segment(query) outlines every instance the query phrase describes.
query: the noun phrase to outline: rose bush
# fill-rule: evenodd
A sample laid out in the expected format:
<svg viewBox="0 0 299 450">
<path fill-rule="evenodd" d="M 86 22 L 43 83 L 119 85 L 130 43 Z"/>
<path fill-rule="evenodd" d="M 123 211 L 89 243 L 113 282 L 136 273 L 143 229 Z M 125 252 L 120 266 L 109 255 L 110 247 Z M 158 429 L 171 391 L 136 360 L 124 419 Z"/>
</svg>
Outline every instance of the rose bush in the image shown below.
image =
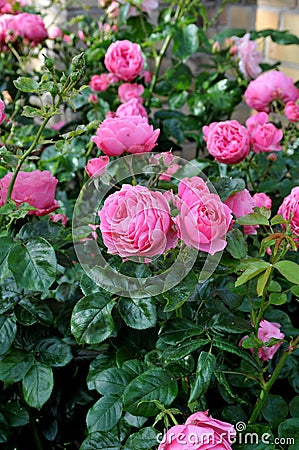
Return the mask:
<svg viewBox="0 0 299 450">
<path fill-rule="evenodd" d="M 0 1 L 0 63 L 3 74 L 0 95 L 0 441 L 5 449 L 139 449 L 217 449 L 250 450 L 254 447 L 297 448 L 298 408 L 298 158 L 297 83 L 284 75 L 277 64 L 271 65 L 261 61 L 256 39 L 295 45 L 299 43 L 297 36 L 278 30 L 245 31 L 225 29 L 213 34 L 225 0 L 214 18 L 202 2 L 117 1 L 106 1 L 58 26 L 52 22 L 45 31 L 41 19 L 45 17 L 30 4 Z M 244 99 L 258 111 L 240 119 L 236 108 Z M 64 13 L 62 2 L 55 2 L 57 17 Z M 28 25 L 18 32 L 15 24 L 23 18 Z M 291 433 L 294 442 L 285 441 Z"/>
</svg>

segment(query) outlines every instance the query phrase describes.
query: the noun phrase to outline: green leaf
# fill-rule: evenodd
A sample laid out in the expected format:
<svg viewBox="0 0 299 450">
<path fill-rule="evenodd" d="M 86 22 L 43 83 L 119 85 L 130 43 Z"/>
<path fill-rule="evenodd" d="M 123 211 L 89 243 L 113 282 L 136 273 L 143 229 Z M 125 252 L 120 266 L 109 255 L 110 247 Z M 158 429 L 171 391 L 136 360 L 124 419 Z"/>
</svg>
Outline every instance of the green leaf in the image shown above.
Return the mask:
<svg viewBox="0 0 299 450">
<path fill-rule="evenodd" d="M 172 86 L 172 87 L 178 91 L 181 91 L 188 90 L 191 85 L 192 81 L 192 74 L 188 66 L 184 64 L 181 64 L 177 66 L 172 68 L 171 68 L 166 71 L 166 75 L 167 79 Z"/>
<path fill-rule="evenodd" d="M 291 289 L 290 289 L 293 294 L 297 297 L 299 297 L 299 286 L 292 286 Z"/>
<path fill-rule="evenodd" d="M 39 89 L 39 85 L 36 81 L 31 78 L 22 77 L 18 77 L 17 79 L 13 81 L 14 84 L 17 89 L 23 92 L 36 93 L 37 93 Z"/>
<path fill-rule="evenodd" d="M 20 404 L 16 402 L 10 402 L 5 405 L 5 409 L 3 409 L 4 416 L 10 427 L 18 427 L 26 425 L 30 422 L 30 419 L 28 411 Z"/>
<path fill-rule="evenodd" d="M 178 361 L 190 354 L 194 351 L 210 343 L 210 339 L 195 339 L 197 340 L 192 339 L 194 340 L 189 340 L 182 343 L 178 343 L 176 347 L 171 347 L 163 352 L 163 359 L 169 362 L 170 361 Z"/>
<path fill-rule="evenodd" d="M 94 432 L 90 434 L 86 438 L 81 445 L 80 450 L 121 450 L 121 444 L 117 438 L 111 433 Z"/>
<path fill-rule="evenodd" d="M 260 273 L 266 270 L 270 265 L 270 263 L 263 261 L 256 261 L 247 266 L 247 267 L 240 277 L 239 276 L 235 284 L 236 287 L 240 286 L 256 276 Z"/>
<path fill-rule="evenodd" d="M 274 426 L 279 425 L 288 415 L 288 405 L 284 399 L 281 396 L 277 395 L 268 394 L 263 407 L 262 412 L 264 418 Z"/>
<path fill-rule="evenodd" d="M 198 27 L 194 24 L 190 24 L 182 28 L 178 29 L 174 32 L 173 37 L 173 47 L 172 51 L 174 55 L 182 59 L 182 60 L 186 60 L 190 56 L 197 51 L 199 44 L 199 40 Z"/>
<path fill-rule="evenodd" d="M 265 272 L 260 275 L 257 281 L 257 293 L 259 297 L 263 296 L 264 292 L 265 289 L 272 271 L 272 267 L 268 267 L 265 271 Z"/>
<path fill-rule="evenodd" d="M 104 395 L 108 395 L 121 396 L 126 387 L 132 379 L 126 371 L 119 368 L 113 367 L 105 370 L 97 374 L 94 380 L 95 385 L 96 389 L 100 394 Z"/>
<path fill-rule="evenodd" d="M 46 326 L 52 325 L 53 319 L 53 315 L 51 310 L 47 304 L 36 301 L 28 298 L 25 298 L 16 305 L 14 310 L 17 320 L 24 325 L 28 326 L 36 323 L 40 323 Z"/>
<path fill-rule="evenodd" d="M 176 92 L 169 96 L 168 103 L 171 110 L 175 110 L 181 108 L 185 103 L 188 97 L 188 92 L 184 90 L 178 93 Z"/>
<path fill-rule="evenodd" d="M 156 309 L 155 302 L 154 298 L 150 297 L 146 298 L 138 298 L 120 297 L 118 304 L 118 309 L 121 316 L 127 325 L 130 327 L 141 330 L 153 327 L 156 325 Z"/>
<path fill-rule="evenodd" d="M 247 362 L 254 367 L 259 371 L 260 369 L 259 365 L 258 365 L 254 359 L 245 352 L 235 345 L 219 338 L 215 338 L 214 340 L 213 338 L 213 345 L 221 350 L 234 354 L 238 356 Z"/>
<path fill-rule="evenodd" d="M 13 274 L 17 284 L 18 285 L 29 290 L 40 291 L 47 291 L 54 281 L 56 276 L 56 267 L 57 265 L 55 252 L 52 246 L 44 238 L 38 238 L 34 239 L 30 239 L 26 244 L 18 242 L 12 247 L 8 257 L 8 265 Z"/>
<path fill-rule="evenodd" d="M 279 215 L 275 215 L 271 220 L 270 222 L 272 226 L 274 226 L 280 224 L 286 224 L 289 222 L 282 217 L 284 216 Z"/>
<path fill-rule="evenodd" d="M 124 448 L 124 450 L 147 450 L 152 449 L 152 448 L 157 446 L 158 439 L 157 441 L 158 432 L 154 429 L 151 427 L 147 427 L 138 431 L 137 433 L 131 434 L 125 443 Z"/>
<path fill-rule="evenodd" d="M 213 373 L 215 369 L 216 363 L 216 359 L 214 355 L 208 352 L 202 351 L 199 356 L 197 366 L 196 373 L 196 377 L 194 383 L 192 384 L 189 398 L 188 402 L 189 404 L 195 401 L 208 390 Z"/>
<path fill-rule="evenodd" d="M 180 283 L 171 289 L 163 293 L 163 298 L 167 300 L 167 303 L 164 309 L 164 312 L 170 312 L 175 310 L 182 306 L 190 297 L 194 292 L 198 283 L 196 275 L 191 271 Z"/>
<path fill-rule="evenodd" d="M 291 401 L 289 405 L 290 415 L 294 418 L 298 418 L 299 416 L 299 395 L 296 395 Z"/>
<path fill-rule="evenodd" d="M 17 331 L 17 327 L 15 321 L 11 319 L 11 318 L 4 315 L 0 316 L 0 355 L 4 354 L 8 351 L 15 339 Z"/>
<path fill-rule="evenodd" d="M 8 266 L 8 256 L 11 249 L 14 244 L 14 243 L 13 239 L 9 236 L 5 236 L 0 238 L 0 281 L 1 281 L 6 277 L 7 277 L 9 271 Z"/>
<path fill-rule="evenodd" d="M 4 382 L 7 385 L 12 383 L 17 382 L 23 379 L 24 375 L 29 369 L 33 365 L 34 361 L 33 355 L 24 352 L 19 350 L 11 350 L 0 362 L 0 380 Z"/>
<path fill-rule="evenodd" d="M 214 373 L 216 379 L 219 385 L 220 391 L 222 388 L 227 395 L 228 395 L 230 399 L 234 399 L 236 398 L 236 394 L 234 394 L 229 383 L 228 382 L 226 377 L 224 373 L 220 370 L 215 370 Z"/>
<path fill-rule="evenodd" d="M 109 354 L 110 355 L 104 354 L 99 354 L 91 363 L 89 367 L 89 372 L 87 378 L 87 385 L 89 390 L 96 389 L 97 389 L 97 384 L 96 382 L 98 374 L 104 370 L 111 367 L 115 366 L 115 358 L 113 355 Z"/>
<path fill-rule="evenodd" d="M 223 202 L 230 196 L 236 193 L 245 189 L 245 183 L 243 179 L 237 178 L 232 179 L 232 178 L 225 177 L 221 177 L 218 181 L 213 181 L 212 185 Z"/>
<path fill-rule="evenodd" d="M 81 299 L 74 308 L 71 320 L 71 330 L 79 344 L 96 344 L 101 342 L 111 335 L 114 329 L 114 322 L 111 315 L 111 311 L 115 305 L 108 294 L 91 294 Z"/>
<path fill-rule="evenodd" d="M 54 384 L 53 373 L 51 368 L 37 362 L 25 373 L 22 383 L 24 399 L 28 405 L 32 407 L 40 410 L 49 398 L 52 392 Z"/>
<path fill-rule="evenodd" d="M 286 303 L 287 301 L 287 295 L 284 293 L 271 293 L 269 296 L 269 300 L 271 304 L 276 305 L 281 305 Z"/>
<path fill-rule="evenodd" d="M 39 362 L 49 366 L 56 367 L 63 367 L 70 363 L 73 357 L 70 346 L 66 343 L 55 337 L 51 337 L 38 342 L 35 349 L 38 353 Z"/>
<path fill-rule="evenodd" d="M 236 219 L 236 223 L 240 225 L 264 225 L 269 226 L 269 220 L 262 214 L 258 212 L 254 212 L 247 215 L 240 217 Z"/>
<path fill-rule="evenodd" d="M 22 116 L 33 118 L 34 117 L 38 117 L 43 115 L 41 110 L 40 109 L 29 106 L 24 106 L 22 112 Z"/>
<path fill-rule="evenodd" d="M 288 447 L 288 450 L 294 450 L 298 449 L 299 443 L 299 419 L 297 418 L 290 418 L 292 419 L 288 419 L 281 423 L 278 427 L 278 436 L 281 438 L 287 439 L 287 438 L 291 439 L 290 444 Z"/>
<path fill-rule="evenodd" d="M 1 412 L 0 415 L 0 443 L 4 443 L 7 442 L 8 437 L 9 433 L 9 426 L 3 414 Z"/>
<path fill-rule="evenodd" d="M 181 342 L 189 338 L 195 337 L 201 335 L 204 331 L 203 327 L 195 324 L 189 320 L 185 318 L 175 318 L 170 320 L 163 325 L 159 333 L 159 338 L 157 342 L 157 349 L 163 349 L 169 347 L 169 345 L 176 345 Z"/>
<path fill-rule="evenodd" d="M 151 368 L 131 381 L 125 390 L 123 395 L 124 409 L 132 414 L 148 417 L 156 415 L 159 411 L 154 403 L 148 401 L 152 400 L 157 400 L 166 406 L 170 405 L 177 395 L 178 391 L 178 386 L 171 372 L 167 370 L 159 368 Z"/>
<path fill-rule="evenodd" d="M 233 229 L 233 230 L 227 233 L 226 238 L 227 243 L 226 250 L 230 253 L 233 258 L 238 259 L 244 259 L 246 256 L 248 251 L 248 247 L 243 234 L 239 229 Z"/>
<path fill-rule="evenodd" d="M 102 431 L 108 431 L 112 429 L 118 422 L 122 414 L 122 404 L 121 400 L 117 397 L 112 395 L 106 395 L 99 400 L 89 409 L 86 420 L 89 432 Z"/>
<path fill-rule="evenodd" d="M 261 37 L 265 37 L 270 36 L 273 41 L 274 42 L 281 45 L 299 45 L 299 39 L 296 35 L 292 34 L 287 31 L 283 30 L 267 29 L 263 29 L 265 30 L 257 31 L 253 31 L 250 33 L 251 37 L 253 40 L 257 39 Z"/>
<path fill-rule="evenodd" d="M 299 265 L 294 262 L 290 261 L 278 261 L 278 262 L 274 264 L 274 268 L 276 269 L 290 282 L 298 285 L 299 283 Z"/>
<path fill-rule="evenodd" d="M 246 29 L 242 28 L 227 28 L 229 29 L 225 29 L 215 35 L 214 35 L 213 39 L 221 44 L 225 41 L 226 38 L 229 38 L 234 36 L 241 37 L 246 33 Z"/>
</svg>

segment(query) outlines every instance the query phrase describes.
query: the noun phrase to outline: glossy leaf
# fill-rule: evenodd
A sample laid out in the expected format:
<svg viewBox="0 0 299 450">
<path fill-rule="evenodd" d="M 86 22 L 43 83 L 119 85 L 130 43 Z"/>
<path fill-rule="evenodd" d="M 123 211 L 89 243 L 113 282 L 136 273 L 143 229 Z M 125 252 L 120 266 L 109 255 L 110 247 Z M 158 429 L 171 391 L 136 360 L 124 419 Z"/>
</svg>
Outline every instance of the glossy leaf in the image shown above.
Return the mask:
<svg viewBox="0 0 299 450">
<path fill-rule="evenodd" d="M 177 395 L 178 391 L 178 387 L 171 372 L 158 368 L 151 368 L 131 381 L 125 390 L 123 395 L 124 409 L 132 414 L 139 415 L 147 417 L 154 416 L 158 411 L 157 407 L 149 401 L 153 400 L 157 400 L 166 406 L 170 405 Z"/>
<path fill-rule="evenodd" d="M 0 355 L 4 354 L 8 351 L 15 339 L 17 331 L 17 327 L 15 321 L 11 318 L 7 316 L 3 315 L 4 316 L 0 316 Z"/>
<path fill-rule="evenodd" d="M 53 373 L 51 368 L 37 362 L 33 365 L 31 367 L 25 374 L 22 382 L 24 399 L 28 405 L 32 407 L 40 410 L 42 407 L 48 400 L 52 392 L 54 384 Z"/>
<path fill-rule="evenodd" d="M 55 252 L 52 246 L 43 238 L 29 239 L 26 243 L 17 242 L 12 248 L 8 257 L 8 265 L 13 274 L 17 284 L 26 289 L 37 291 L 46 291 L 51 286 L 55 279 L 57 262 Z"/>
<path fill-rule="evenodd" d="M 194 383 L 192 384 L 188 403 L 191 403 L 198 399 L 201 395 L 205 394 L 209 386 L 216 364 L 216 360 L 215 356 L 211 353 L 206 352 L 202 351 L 199 356 L 197 364 L 195 379 Z"/>
<path fill-rule="evenodd" d="M 116 425 L 120 418 L 122 413 L 122 403 L 119 397 L 111 395 L 106 395 L 99 400 L 89 409 L 86 419 L 89 432 L 102 431 L 109 431 Z"/>
<path fill-rule="evenodd" d="M 38 353 L 39 362 L 54 367 L 64 367 L 65 365 L 69 364 L 73 357 L 72 355 L 71 348 L 68 344 L 59 339 L 55 337 L 53 337 L 41 341 L 37 343 L 35 349 Z"/>
<path fill-rule="evenodd" d="M 110 299 L 110 295 L 98 294 L 91 294 L 81 299 L 76 305 L 73 311 L 71 322 L 71 329 L 78 343 L 96 344 L 101 342 L 112 334 L 114 327 L 114 322 L 111 315 L 111 312 L 116 303 Z"/>
<path fill-rule="evenodd" d="M 100 432 L 94 432 L 89 435 L 83 442 L 79 450 L 120 450 L 121 448 L 121 444 L 114 434 L 107 432 L 108 433 Z"/>
<path fill-rule="evenodd" d="M 274 264 L 274 268 L 276 268 L 286 279 L 292 283 L 297 284 L 299 284 L 299 265 L 294 262 L 290 261 L 278 261 L 278 262 Z"/>
<path fill-rule="evenodd" d="M 155 326 L 156 322 L 156 309 L 155 302 L 154 298 L 150 297 L 146 298 L 138 298 L 120 297 L 118 304 L 118 309 L 121 316 L 125 322 L 127 326 L 140 330 L 150 328 Z"/>
</svg>

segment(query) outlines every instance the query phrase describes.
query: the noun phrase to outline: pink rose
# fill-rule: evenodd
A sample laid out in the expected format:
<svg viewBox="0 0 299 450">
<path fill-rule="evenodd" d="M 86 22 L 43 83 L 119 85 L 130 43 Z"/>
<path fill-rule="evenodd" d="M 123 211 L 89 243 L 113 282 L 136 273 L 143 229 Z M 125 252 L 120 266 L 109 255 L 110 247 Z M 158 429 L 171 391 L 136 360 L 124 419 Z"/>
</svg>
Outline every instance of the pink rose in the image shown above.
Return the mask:
<svg viewBox="0 0 299 450">
<path fill-rule="evenodd" d="M 272 201 L 270 197 L 264 193 L 257 193 L 253 195 L 253 199 L 255 203 L 255 206 L 260 208 L 263 207 L 268 208 L 266 209 L 271 209 L 272 205 Z"/>
<path fill-rule="evenodd" d="M 181 213 L 175 219 L 178 229 L 178 237 L 189 247 L 191 246 L 197 249 L 214 255 L 216 252 L 221 251 L 225 248 L 226 244 L 225 236 L 230 226 L 232 220 L 231 209 L 222 203 L 218 195 L 209 192 L 203 180 L 198 177 L 194 177 L 189 180 L 184 178 L 179 184 L 178 197 L 177 206 Z"/>
<path fill-rule="evenodd" d="M 238 50 L 239 64 L 240 71 L 242 72 L 246 79 L 254 79 L 260 74 L 262 70 L 259 65 L 262 62 L 263 56 L 261 52 L 257 51 L 257 43 L 250 40 L 250 34 L 246 33 L 242 38 L 235 38 L 236 45 Z"/>
<path fill-rule="evenodd" d="M 63 36 L 63 31 L 58 27 L 54 25 L 53 25 L 49 27 L 48 32 L 48 37 L 49 39 L 53 39 L 62 38 Z"/>
<path fill-rule="evenodd" d="M 88 161 L 87 166 L 86 164 L 85 169 L 89 177 L 91 177 L 95 178 L 100 176 L 104 174 L 108 165 L 110 160 L 108 156 L 100 156 L 102 157 L 94 158 Z"/>
<path fill-rule="evenodd" d="M 5 14 L 0 16 L 0 42 L 1 50 L 6 51 L 8 48 L 6 44 L 11 41 L 13 41 L 17 38 L 18 34 L 18 32 L 16 22 L 16 16 L 14 16 L 9 14 Z"/>
<path fill-rule="evenodd" d="M 131 98 L 131 99 L 122 104 L 117 108 L 116 113 L 116 117 L 138 116 L 144 117 L 148 118 L 147 112 L 139 98 Z"/>
<path fill-rule="evenodd" d="M 259 325 L 258 332 L 258 337 L 263 343 L 267 343 L 271 338 L 279 339 L 283 340 L 285 336 L 280 330 L 281 325 L 277 323 L 272 322 L 262 319 Z M 279 342 L 271 346 L 263 346 L 258 349 L 258 357 L 263 361 L 267 361 L 273 358 L 274 355 L 280 346 L 281 346 L 282 342 Z M 244 336 L 246 337 L 242 338 L 239 345 L 241 345 L 243 340 L 249 336 Z M 249 350 L 254 354 L 254 349 L 252 348 Z"/>
<path fill-rule="evenodd" d="M 45 25 L 42 19 L 39 15 L 27 13 L 22 13 L 15 16 L 16 17 L 16 21 L 18 32 L 20 36 L 35 44 L 39 43 L 48 38 L 48 34 Z"/>
<path fill-rule="evenodd" d="M 171 175 L 172 175 L 178 171 L 181 167 L 179 164 L 175 163 L 173 164 L 167 168 L 166 172 L 162 173 L 158 180 L 162 180 L 169 181 L 171 180 Z"/>
<path fill-rule="evenodd" d="M 93 91 L 97 92 L 104 91 L 108 89 L 109 83 L 108 79 L 107 74 L 103 74 L 99 75 L 93 75 L 90 80 L 89 82 L 89 86 Z"/>
<path fill-rule="evenodd" d="M 219 162 L 227 164 L 236 164 L 240 162 L 248 155 L 250 150 L 249 141 L 249 135 L 247 129 L 234 119 L 222 122 L 214 122 L 207 126 L 203 127 L 204 138 L 207 144 L 207 148 L 210 154 Z"/>
<path fill-rule="evenodd" d="M 102 150 L 107 156 L 121 156 L 124 152 L 135 153 L 143 153 L 151 151 L 157 144 L 156 144 L 160 131 L 159 129 L 154 130 L 152 125 L 149 125 L 146 118 L 139 116 L 130 116 L 126 117 L 122 117 L 108 118 L 103 121 L 97 131 L 96 135 L 92 138 L 98 148 Z"/>
<path fill-rule="evenodd" d="M 68 217 L 64 214 L 60 213 L 58 214 L 51 214 L 50 213 L 49 218 L 52 222 L 56 223 L 60 221 L 61 221 L 63 226 L 66 226 L 68 222 Z"/>
<path fill-rule="evenodd" d="M 251 196 L 248 190 L 246 189 L 243 190 L 231 195 L 225 202 L 225 203 L 231 210 L 237 219 L 238 218 L 254 212 L 253 208 L 256 206 L 255 200 Z M 256 228 L 259 226 L 255 225 L 244 225 L 244 235 L 251 234 L 257 234 Z"/>
<path fill-rule="evenodd" d="M 118 17 L 119 13 L 119 3 L 116 1 L 112 1 L 110 5 L 108 7 L 106 11 L 108 17 L 113 19 Z"/>
<path fill-rule="evenodd" d="M 231 444 L 234 440 L 236 436 L 236 432 L 232 424 L 211 418 L 213 417 L 208 415 L 208 411 L 203 412 L 196 412 L 189 417 L 184 425 L 177 425 L 169 429 L 159 445 L 158 450 L 214 450 L 232 450 Z"/>
<path fill-rule="evenodd" d="M 126 102 L 131 99 L 133 98 L 137 98 L 139 99 L 142 95 L 144 91 L 144 89 L 143 85 L 135 83 L 124 83 L 119 86 L 118 91 L 118 95 L 121 102 Z"/>
<path fill-rule="evenodd" d="M 299 202 L 299 186 L 292 189 L 290 194 L 286 197 L 284 199 L 278 210 L 278 214 L 282 215 L 286 220 L 290 220 L 290 226 L 294 234 L 299 237 L 299 206 L 298 208 Z"/>
<path fill-rule="evenodd" d="M 290 101 L 286 103 L 285 110 L 285 114 L 289 121 L 294 122 L 295 122 L 299 121 L 299 107 L 295 102 L 291 101 Z"/>
<path fill-rule="evenodd" d="M 174 156 L 171 151 L 169 151 L 167 152 L 157 153 L 152 156 L 150 160 L 151 164 L 158 165 L 162 165 L 166 166 L 166 167 L 171 165 L 174 159 Z"/>
<path fill-rule="evenodd" d="M 250 142 L 252 149 L 255 153 L 263 152 L 267 152 L 280 151 L 281 149 L 280 142 L 283 137 L 283 133 L 281 129 L 276 128 L 273 124 L 268 122 L 268 114 L 264 112 L 260 112 L 251 116 L 246 122 L 246 126 L 247 126 L 250 137 Z"/>
<path fill-rule="evenodd" d="M 109 254 L 117 254 L 123 258 L 134 257 L 153 257 L 164 254 L 167 250 L 176 246 L 177 242 L 177 238 L 173 226 L 169 205 L 163 194 L 157 191 L 152 191 L 143 186 L 133 186 L 124 184 L 120 191 L 113 193 L 105 200 L 103 208 L 99 213 L 100 219 L 100 227 L 104 243 L 108 249 Z"/>
<path fill-rule="evenodd" d="M 90 103 L 97 104 L 98 100 L 97 96 L 95 95 L 97 94 L 90 94 L 88 97 L 88 102 Z"/>
<path fill-rule="evenodd" d="M 128 40 L 122 40 L 111 44 L 108 49 L 105 58 L 104 63 L 108 71 L 116 75 L 121 80 L 127 81 L 131 81 L 138 76 L 142 72 L 143 68 L 144 62 L 141 50 L 139 44 L 133 43 Z"/>
<path fill-rule="evenodd" d="M 6 116 L 5 112 L 4 114 L 5 106 L 4 102 L 0 99 L 0 124 L 5 120 Z"/>
<path fill-rule="evenodd" d="M 148 84 L 151 82 L 153 76 L 152 72 L 148 71 L 144 71 L 143 74 L 144 81 L 147 85 Z"/>
<path fill-rule="evenodd" d="M 59 207 L 58 202 L 54 199 L 56 187 L 58 180 L 48 171 L 35 170 L 31 172 L 20 171 L 17 176 L 12 193 L 11 198 L 18 205 L 27 202 L 37 210 L 30 210 L 27 214 L 32 215 L 41 216 L 49 213 L 55 210 Z M 0 180 L 0 206 L 3 206 L 6 200 L 8 190 L 13 174 L 11 171 Z"/>
<path fill-rule="evenodd" d="M 269 112 L 271 102 L 278 99 L 284 103 L 291 101 L 296 101 L 299 97 L 299 89 L 294 84 L 292 78 L 288 77 L 282 72 L 271 70 L 273 71 L 264 72 L 254 80 L 250 82 L 245 92 L 245 100 L 248 106 L 257 110 L 258 111 L 262 111 Z"/>
</svg>

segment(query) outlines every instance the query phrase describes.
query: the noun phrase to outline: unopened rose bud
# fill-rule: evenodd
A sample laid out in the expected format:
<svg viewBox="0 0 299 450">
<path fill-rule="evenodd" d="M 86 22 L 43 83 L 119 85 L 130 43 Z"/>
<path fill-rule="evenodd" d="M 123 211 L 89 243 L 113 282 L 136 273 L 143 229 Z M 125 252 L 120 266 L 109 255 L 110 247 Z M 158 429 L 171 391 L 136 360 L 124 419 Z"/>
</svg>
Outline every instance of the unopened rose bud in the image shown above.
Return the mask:
<svg viewBox="0 0 299 450">
<path fill-rule="evenodd" d="M 212 51 L 213 53 L 217 53 L 220 52 L 221 46 L 220 48 L 220 43 L 217 41 L 215 41 L 212 46 Z"/>
<path fill-rule="evenodd" d="M 277 155 L 275 153 L 271 153 L 267 156 L 267 160 L 273 162 L 275 162 L 277 159 Z"/>
</svg>

